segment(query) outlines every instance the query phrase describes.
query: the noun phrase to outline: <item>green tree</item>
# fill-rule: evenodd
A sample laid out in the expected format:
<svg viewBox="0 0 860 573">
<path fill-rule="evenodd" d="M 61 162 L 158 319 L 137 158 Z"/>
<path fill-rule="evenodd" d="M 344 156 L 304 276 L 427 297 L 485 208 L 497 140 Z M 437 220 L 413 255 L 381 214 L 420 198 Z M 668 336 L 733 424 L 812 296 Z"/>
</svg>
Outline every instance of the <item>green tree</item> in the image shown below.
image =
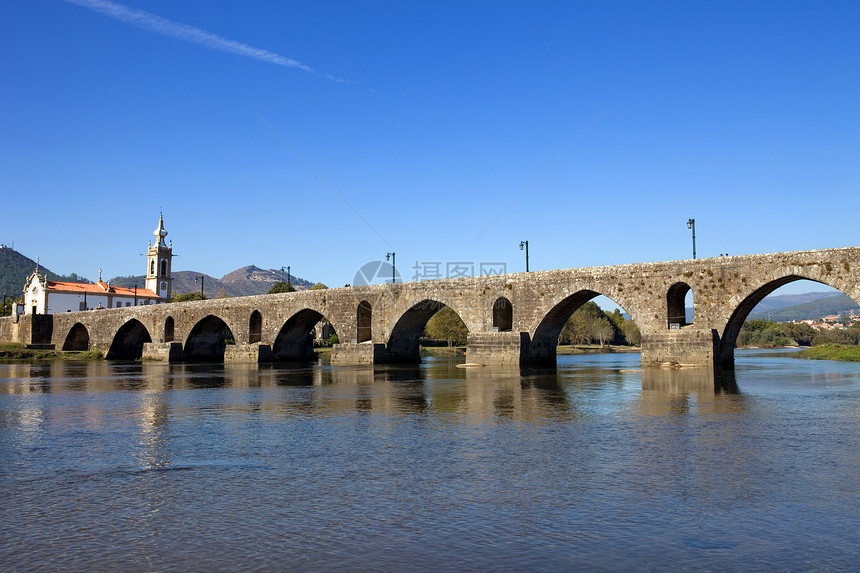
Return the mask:
<svg viewBox="0 0 860 573">
<path fill-rule="evenodd" d="M 425 327 L 424 336 L 431 339 L 447 341 L 449 348 L 455 344 L 459 346 L 465 344 L 468 332 L 467 328 L 456 312 L 446 306 L 433 315 Z"/>
<path fill-rule="evenodd" d="M 207 298 L 199 292 L 193 292 L 189 293 L 181 294 L 174 293 L 172 298 L 172 302 L 182 302 L 202 300 L 207 300 Z"/>
<path fill-rule="evenodd" d="M 622 328 L 622 332 L 626 344 L 634 346 L 639 346 L 641 342 L 641 332 L 633 320 L 626 320 Z"/>
<path fill-rule="evenodd" d="M 320 282 L 318 282 L 309 288 L 309 290 L 321 290 L 328 289 L 328 287 L 324 284 Z"/>
<path fill-rule="evenodd" d="M 295 292 L 297 290 L 291 284 L 283 281 L 278 281 L 270 288 L 267 294 L 274 294 L 291 292 Z"/>
<path fill-rule="evenodd" d="M 778 323 L 779 327 L 787 337 L 794 341 L 799 346 L 810 346 L 817 333 L 816 330 L 806 323 L 797 323 L 785 322 L 783 323 Z"/>
</svg>

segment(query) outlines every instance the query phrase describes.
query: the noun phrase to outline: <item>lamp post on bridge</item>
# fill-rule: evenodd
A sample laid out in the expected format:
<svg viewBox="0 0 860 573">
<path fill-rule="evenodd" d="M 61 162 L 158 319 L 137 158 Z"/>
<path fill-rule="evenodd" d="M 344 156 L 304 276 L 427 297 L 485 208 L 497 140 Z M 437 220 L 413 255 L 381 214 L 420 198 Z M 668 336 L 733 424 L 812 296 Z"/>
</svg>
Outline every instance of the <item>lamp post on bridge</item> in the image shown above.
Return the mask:
<svg viewBox="0 0 860 573">
<path fill-rule="evenodd" d="M 391 260 L 392 262 L 392 283 L 396 283 L 396 253 L 392 252 L 386 254 L 386 261 Z"/>
<path fill-rule="evenodd" d="M 526 272 L 529 272 L 529 255 L 528 246 L 529 244 L 527 240 L 525 241 L 521 241 L 520 246 L 519 244 L 520 250 L 525 250 L 525 252 Z"/>
<path fill-rule="evenodd" d="M 200 277 L 195 277 L 195 282 L 199 282 L 198 281 L 199 278 L 200 286 L 201 300 L 205 300 L 204 288 L 204 284 L 205 276 L 203 275 L 198 276 Z"/>
<path fill-rule="evenodd" d="M 695 225 L 695 218 L 690 218 L 687 222 L 688 228 L 692 230 L 692 237 L 693 255 L 693 259 L 696 259 L 696 248 Z"/>
</svg>

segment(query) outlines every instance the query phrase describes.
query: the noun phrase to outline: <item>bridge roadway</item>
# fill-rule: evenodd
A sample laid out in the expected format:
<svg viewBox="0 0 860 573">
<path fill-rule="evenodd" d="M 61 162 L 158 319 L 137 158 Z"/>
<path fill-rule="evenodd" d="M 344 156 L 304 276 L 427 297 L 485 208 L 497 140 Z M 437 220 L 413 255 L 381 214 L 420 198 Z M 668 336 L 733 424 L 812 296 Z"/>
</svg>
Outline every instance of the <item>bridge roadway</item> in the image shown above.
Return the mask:
<svg viewBox="0 0 860 573">
<path fill-rule="evenodd" d="M 577 308 L 598 295 L 606 295 L 624 309 L 641 330 L 642 367 L 671 364 L 717 367 L 732 366 L 738 333 L 750 311 L 768 294 L 790 282 L 807 278 L 836 288 L 860 302 L 860 247 L 843 248 L 546 271 L 365 286 L 45 315 L 10 317 L 0 320 L 0 340 L 52 345 L 67 350 L 98 349 L 109 359 L 152 359 L 174 361 L 260 362 L 313 359 L 311 328 L 325 317 L 342 341 L 332 349 L 333 364 L 360 364 L 419 361 L 418 341 L 429 318 L 445 305 L 456 311 L 469 330 L 466 362 L 506 366 L 555 365 L 557 340 L 566 321 Z M 692 289 L 694 304 L 694 322 L 685 323 L 685 296 Z"/>
</svg>

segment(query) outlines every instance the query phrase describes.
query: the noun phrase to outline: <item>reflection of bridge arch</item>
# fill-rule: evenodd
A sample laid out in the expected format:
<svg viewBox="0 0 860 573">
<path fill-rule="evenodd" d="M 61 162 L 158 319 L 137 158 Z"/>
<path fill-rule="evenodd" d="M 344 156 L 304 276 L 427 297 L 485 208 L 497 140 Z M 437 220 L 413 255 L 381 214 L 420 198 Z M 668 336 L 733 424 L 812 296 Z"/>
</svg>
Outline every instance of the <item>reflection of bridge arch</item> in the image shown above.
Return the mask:
<svg viewBox="0 0 860 573">
<path fill-rule="evenodd" d="M 401 314 L 391 331 L 387 346 L 387 360 L 393 362 L 402 362 L 413 363 L 420 362 L 420 356 L 419 341 L 430 318 L 448 305 L 435 300 L 425 299 L 414 304 Z"/>
<path fill-rule="evenodd" d="M 850 297 L 851 293 L 849 289 L 843 290 L 835 284 L 799 275 L 793 274 L 774 279 L 760 286 L 747 295 L 735 308 L 728 320 L 721 334 L 719 344 L 718 364 L 725 366 L 733 365 L 734 352 L 739 334 L 748 316 L 761 301 L 775 290 L 790 283 L 800 280 L 807 280 L 830 286 L 839 290 Z M 855 297 L 854 301 L 860 303 Z"/>
<path fill-rule="evenodd" d="M 196 323 L 186 339 L 184 346 L 184 356 L 186 360 L 195 361 L 223 361 L 225 350 L 228 340 L 235 341 L 233 333 L 229 326 L 220 317 L 209 315 Z"/>
<path fill-rule="evenodd" d="M 142 323 L 135 319 L 131 319 L 120 327 L 113 339 L 106 356 L 107 359 L 125 359 L 134 360 L 139 359 L 142 355 L 143 349 L 143 345 L 152 341 L 150 334 Z"/>
<path fill-rule="evenodd" d="M 62 347 L 62 351 L 84 351 L 89 350 L 90 337 L 87 328 L 78 321 L 70 330 L 66 338 Z"/>
<path fill-rule="evenodd" d="M 316 310 L 305 308 L 292 315 L 283 326 L 276 337 L 272 348 L 272 352 L 276 360 L 303 361 L 311 361 L 315 359 L 313 343 L 314 337 L 314 327 L 322 320 L 326 318 L 323 314 Z"/>
</svg>

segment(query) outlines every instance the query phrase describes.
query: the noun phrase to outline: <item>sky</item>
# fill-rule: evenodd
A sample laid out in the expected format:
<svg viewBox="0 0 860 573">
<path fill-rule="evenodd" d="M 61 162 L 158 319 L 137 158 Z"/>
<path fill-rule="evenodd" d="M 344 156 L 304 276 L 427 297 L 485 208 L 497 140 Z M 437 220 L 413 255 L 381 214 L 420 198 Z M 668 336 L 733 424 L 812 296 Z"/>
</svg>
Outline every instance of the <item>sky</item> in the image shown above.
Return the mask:
<svg viewBox="0 0 860 573">
<path fill-rule="evenodd" d="M 696 248 L 699 258 L 860 245 L 857 220 L 860 213 L 860 2 L 794 2 L 378 1 L 282 1 L 29 0 L 0 2 L 0 196 L 4 205 L 0 241 L 59 273 L 110 277 L 145 273 L 144 253 L 161 212 L 175 251 L 174 270 L 191 270 L 218 277 L 247 265 L 278 269 L 289 265 L 294 276 L 336 287 L 352 282 L 359 267 L 393 252 L 404 280 L 453 263 L 502 265 L 510 273 L 526 269 L 520 241 L 529 241 L 529 269 L 540 270 L 685 259 L 692 257 L 691 217 L 696 220 Z"/>
</svg>

